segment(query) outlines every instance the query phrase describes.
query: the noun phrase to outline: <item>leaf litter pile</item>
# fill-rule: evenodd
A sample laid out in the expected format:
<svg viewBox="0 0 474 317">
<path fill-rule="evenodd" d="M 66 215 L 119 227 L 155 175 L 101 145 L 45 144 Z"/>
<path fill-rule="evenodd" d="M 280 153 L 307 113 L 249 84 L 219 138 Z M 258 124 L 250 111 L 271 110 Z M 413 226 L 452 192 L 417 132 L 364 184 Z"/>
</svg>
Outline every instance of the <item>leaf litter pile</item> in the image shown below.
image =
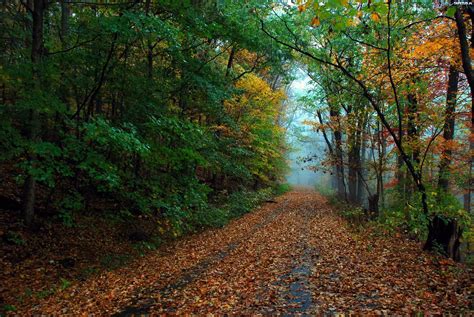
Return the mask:
<svg viewBox="0 0 474 317">
<path fill-rule="evenodd" d="M 182 239 L 136 260 L 126 267 L 92 277 L 84 282 L 78 282 L 35 305 L 18 306 L 19 314 L 88 314 L 125 316 L 143 314 L 254 314 L 371 313 L 375 314 L 396 313 L 404 314 L 419 312 L 427 314 L 472 312 L 473 275 L 471 270 L 461 265 L 421 252 L 419 244 L 398 235 L 382 235 L 370 230 L 356 232 L 339 216 L 334 212 L 323 197 L 312 191 L 298 190 L 286 194 L 233 222 L 224 228 L 211 230 Z"/>
</svg>

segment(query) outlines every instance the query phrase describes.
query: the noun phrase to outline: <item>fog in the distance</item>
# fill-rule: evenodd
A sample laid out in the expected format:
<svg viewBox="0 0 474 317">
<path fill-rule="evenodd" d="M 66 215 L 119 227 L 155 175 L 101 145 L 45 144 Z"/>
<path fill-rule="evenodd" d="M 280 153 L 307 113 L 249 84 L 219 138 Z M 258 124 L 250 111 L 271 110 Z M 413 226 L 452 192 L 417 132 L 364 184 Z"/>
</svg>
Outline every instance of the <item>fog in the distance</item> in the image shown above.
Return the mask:
<svg viewBox="0 0 474 317">
<path fill-rule="evenodd" d="M 290 146 L 290 150 L 287 155 L 289 162 L 290 170 L 286 179 L 289 184 L 296 186 L 309 186 L 314 188 L 317 184 L 325 186 L 328 182 L 327 176 L 317 169 L 320 165 L 320 161 L 324 159 L 324 154 L 325 147 L 324 140 L 320 134 L 314 131 L 311 126 L 305 123 L 305 121 L 315 121 L 314 112 L 302 106 L 297 100 L 306 94 L 311 88 L 310 80 L 302 70 L 296 70 L 296 77 L 290 86 L 287 92 L 288 96 L 288 103 L 286 108 L 287 122 L 287 141 Z"/>
</svg>

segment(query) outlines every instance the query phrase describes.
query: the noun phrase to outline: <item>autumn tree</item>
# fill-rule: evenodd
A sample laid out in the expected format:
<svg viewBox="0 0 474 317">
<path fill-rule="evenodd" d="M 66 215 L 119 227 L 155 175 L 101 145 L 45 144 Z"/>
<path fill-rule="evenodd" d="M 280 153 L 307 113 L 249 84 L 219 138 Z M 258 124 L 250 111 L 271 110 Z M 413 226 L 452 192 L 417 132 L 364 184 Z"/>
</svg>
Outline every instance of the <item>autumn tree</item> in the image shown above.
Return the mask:
<svg viewBox="0 0 474 317">
<path fill-rule="evenodd" d="M 315 1 L 300 1 L 296 7 L 285 7 L 267 19 L 260 18 L 262 32 L 284 47 L 300 54 L 308 65 L 317 64 L 323 65 L 332 70 L 328 78 L 337 78 L 341 76 L 348 81 L 342 86 L 353 95 L 361 96 L 377 115 L 377 119 L 390 139 L 390 151 L 394 151 L 399 158 L 394 172 L 406 201 L 417 199 L 428 231 L 425 248 L 432 249 L 437 245 L 441 245 L 447 255 L 456 259 L 459 238 L 458 219 L 465 218 L 456 205 L 436 205 L 432 203 L 436 190 L 431 190 L 433 183 L 425 171 L 427 163 L 432 157 L 433 145 L 443 130 L 443 121 L 437 119 L 444 116 L 445 112 L 431 111 L 430 107 L 437 104 L 436 94 L 429 94 L 429 83 L 439 79 L 426 70 L 430 59 L 412 58 L 407 52 L 416 48 L 409 42 L 417 38 L 429 22 L 441 20 L 445 25 L 449 19 L 443 16 L 436 16 L 431 3 L 421 2 L 417 4 L 373 1 L 366 4 L 362 3 L 331 1 L 323 4 Z M 357 132 L 352 135 L 348 129 L 348 142 L 358 150 L 350 156 L 357 166 L 360 155 Z M 363 119 L 351 125 L 356 127 L 363 126 Z M 440 226 L 440 218 L 446 225 Z M 416 195 L 412 197 L 414 190 Z M 333 80 L 340 83 L 338 79 Z"/>
</svg>

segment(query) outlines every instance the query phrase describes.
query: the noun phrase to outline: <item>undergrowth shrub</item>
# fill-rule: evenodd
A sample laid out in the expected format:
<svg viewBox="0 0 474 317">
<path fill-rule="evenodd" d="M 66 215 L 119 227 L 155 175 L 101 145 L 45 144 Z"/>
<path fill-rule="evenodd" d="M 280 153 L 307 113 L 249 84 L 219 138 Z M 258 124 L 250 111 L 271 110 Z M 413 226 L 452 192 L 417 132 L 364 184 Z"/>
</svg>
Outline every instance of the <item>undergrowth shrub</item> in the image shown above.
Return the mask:
<svg viewBox="0 0 474 317">
<path fill-rule="evenodd" d="M 285 194 L 285 193 L 290 191 L 291 189 L 291 185 L 287 183 L 279 183 L 281 184 L 277 184 L 274 188 L 274 194 L 278 196 L 279 195 Z"/>
<path fill-rule="evenodd" d="M 387 190 L 387 198 L 388 204 L 382 211 L 378 220 L 392 230 L 398 228 L 404 230 L 412 236 L 422 240 L 426 238 L 429 218 L 437 216 L 446 221 L 450 219 L 456 219 L 459 225 L 466 228 L 470 227 L 471 218 L 463 208 L 460 201 L 453 195 L 449 193 L 427 189 L 427 201 L 430 212 L 428 216 L 423 213 L 423 209 L 421 203 L 421 194 L 417 192 L 409 197 L 402 197 L 399 191 L 395 189 Z"/>
<path fill-rule="evenodd" d="M 221 208 L 213 206 L 206 206 L 208 207 L 195 213 L 194 212 L 191 220 L 192 226 L 194 230 L 198 229 L 202 229 L 208 227 L 221 227 L 227 224 L 231 216 L 227 208 Z"/>
<path fill-rule="evenodd" d="M 366 221 L 366 216 L 367 216 L 365 211 L 363 208 L 359 206 L 355 206 L 346 204 L 344 207 L 339 209 L 340 214 L 351 223 L 359 225 Z"/>
<path fill-rule="evenodd" d="M 267 200 L 271 199 L 275 195 L 282 192 L 282 188 L 273 188 L 269 187 L 257 191 L 253 191 L 246 189 L 242 189 L 234 192 L 212 204 L 202 200 L 199 205 L 187 214 L 181 208 L 180 210 L 182 219 L 178 219 L 173 222 L 176 232 L 173 236 L 178 236 L 184 233 L 198 231 L 210 227 L 222 227 L 228 223 L 231 219 L 241 216 L 251 211 Z M 289 188 L 284 186 L 285 191 Z"/>
<path fill-rule="evenodd" d="M 228 206 L 229 210 L 229 214 L 232 218 L 237 217 L 243 215 L 247 213 L 256 207 L 264 201 L 269 199 L 273 196 L 273 192 L 271 188 L 267 188 L 254 192 L 244 190 L 236 192 L 230 195 L 229 200 Z"/>
</svg>

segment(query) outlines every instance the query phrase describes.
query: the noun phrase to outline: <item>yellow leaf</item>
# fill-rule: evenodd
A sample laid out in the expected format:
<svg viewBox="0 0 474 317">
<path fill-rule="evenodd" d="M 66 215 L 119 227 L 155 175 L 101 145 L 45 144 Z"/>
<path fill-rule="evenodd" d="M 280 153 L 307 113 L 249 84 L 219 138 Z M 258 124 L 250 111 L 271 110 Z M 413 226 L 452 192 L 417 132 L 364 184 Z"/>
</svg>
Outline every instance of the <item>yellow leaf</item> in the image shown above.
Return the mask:
<svg viewBox="0 0 474 317">
<path fill-rule="evenodd" d="M 371 19 L 375 22 L 376 22 L 380 21 L 380 17 L 378 13 L 376 12 L 372 12 L 371 17 Z"/>
</svg>

